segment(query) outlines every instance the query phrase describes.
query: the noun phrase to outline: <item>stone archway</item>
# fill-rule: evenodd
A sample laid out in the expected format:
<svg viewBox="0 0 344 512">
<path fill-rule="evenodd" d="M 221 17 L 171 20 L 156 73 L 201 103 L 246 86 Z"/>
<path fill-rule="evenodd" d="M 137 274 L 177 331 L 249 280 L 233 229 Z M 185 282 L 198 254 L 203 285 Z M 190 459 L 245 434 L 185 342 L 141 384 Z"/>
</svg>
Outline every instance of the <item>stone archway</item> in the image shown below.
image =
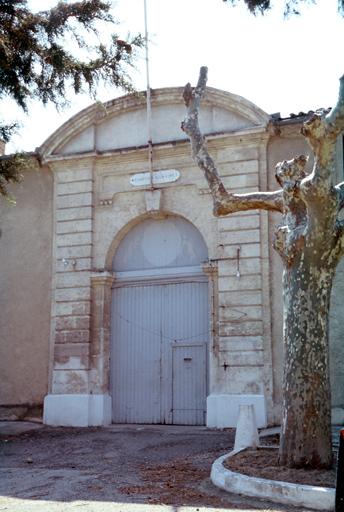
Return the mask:
<svg viewBox="0 0 344 512">
<path fill-rule="evenodd" d="M 207 346 L 209 339 L 209 318 L 208 279 L 202 268 L 208 257 L 207 248 L 201 235 L 191 223 L 180 217 L 168 216 L 164 218 L 146 219 L 129 231 L 120 244 L 113 259 L 113 268 L 116 278 L 114 283 L 112 299 L 112 338 L 111 383 L 113 406 L 112 418 L 115 422 L 184 424 L 205 424 L 207 384 Z"/>
</svg>

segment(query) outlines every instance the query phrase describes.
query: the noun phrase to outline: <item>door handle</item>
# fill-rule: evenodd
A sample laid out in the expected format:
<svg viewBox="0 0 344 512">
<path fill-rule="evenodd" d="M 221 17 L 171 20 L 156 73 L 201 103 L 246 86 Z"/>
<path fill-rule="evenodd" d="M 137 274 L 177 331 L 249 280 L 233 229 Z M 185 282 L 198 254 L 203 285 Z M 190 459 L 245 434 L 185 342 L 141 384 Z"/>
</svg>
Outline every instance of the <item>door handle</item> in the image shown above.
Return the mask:
<svg viewBox="0 0 344 512">
<path fill-rule="evenodd" d="M 190 357 L 184 357 L 184 361 L 188 362 L 192 361 L 192 358 Z"/>
</svg>

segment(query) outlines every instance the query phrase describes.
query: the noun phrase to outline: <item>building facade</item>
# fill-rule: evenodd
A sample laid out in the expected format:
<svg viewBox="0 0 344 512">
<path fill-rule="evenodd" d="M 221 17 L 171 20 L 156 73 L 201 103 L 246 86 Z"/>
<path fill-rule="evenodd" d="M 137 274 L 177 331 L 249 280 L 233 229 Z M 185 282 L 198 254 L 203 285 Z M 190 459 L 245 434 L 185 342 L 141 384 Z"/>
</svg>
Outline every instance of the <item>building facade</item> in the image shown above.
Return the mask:
<svg viewBox="0 0 344 512">
<path fill-rule="evenodd" d="M 152 91 L 153 175 L 148 172 L 145 95 L 139 94 L 119 98 L 102 105 L 96 104 L 83 111 L 59 128 L 38 150 L 44 168 L 28 174 L 16 193 L 17 207 L 2 206 L 1 304 L 6 313 L 1 331 L 5 383 L 1 405 L 6 414 L 23 414 L 44 401 L 44 422 L 51 425 L 85 426 L 115 423 L 148 423 L 206 425 L 219 428 L 236 425 L 239 403 L 254 403 L 258 426 L 278 424 L 280 420 L 282 374 L 283 370 L 281 264 L 272 249 L 273 227 L 279 222 L 278 215 L 260 211 L 244 212 L 217 219 L 212 214 L 212 200 L 205 179 L 190 157 L 190 145 L 179 126 L 185 114 L 180 87 Z M 274 166 L 279 161 L 309 151 L 299 132 L 302 115 L 292 120 L 274 119 L 240 96 L 209 88 L 204 101 L 200 123 L 226 187 L 237 192 L 275 189 Z M 340 319 L 342 281 L 340 268 L 336 278 L 331 331 L 331 351 L 337 359 L 332 371 L 335 422 L 344 420 L 344 357 L 340 342 L 343 332 Z"/>
</svg>

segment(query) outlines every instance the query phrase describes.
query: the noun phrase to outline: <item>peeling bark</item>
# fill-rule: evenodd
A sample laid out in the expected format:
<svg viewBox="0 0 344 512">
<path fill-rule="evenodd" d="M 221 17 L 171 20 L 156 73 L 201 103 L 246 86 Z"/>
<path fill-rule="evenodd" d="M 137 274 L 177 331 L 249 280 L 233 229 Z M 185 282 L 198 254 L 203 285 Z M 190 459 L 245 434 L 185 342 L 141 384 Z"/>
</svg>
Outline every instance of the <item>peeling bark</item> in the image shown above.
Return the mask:
<svg viewBox="0 0 344 512">
<path fill-rule="evenodd" d="M 309 261 L 308 254 L 304 252 L 304 257 L 298 259 L 296 264 L 284 270 L 283 281 L 283 293 L 284 309 L 283 330 L 285 355 L 283 389 L 283 417 L 279 460 L 280 464 L 292 467 L 329 467 L 332 461 L 330 413 L 331 406 L 329 374 L 328 335 L 328 315 L 332 280 L 334 269 L 320 269 Z"/>
<path fill-rule="evenodd" d="M 335 172 L 335 145 L 337 136 L 344 130 L 344 76 L 340 81 L 339 98 L 336 106 L 329 113 L 325 111 L 314 114 L 303 126 L 302 133 L 307 139 L 314 153 L 314 165 L 311 173 L 307 176 L 305 169 L 308 158 L 302 155 L 276 165 L 276 180 L 281 188 L 274 192 L 261 192 L 246 194 L 233 194 L 226 190 L 218 173 L 216 166 L 207 149 L 206 141 L 199 128 L 198 118 L 201 99 L 206 90 L 207 68 L 202 67 L 197 86 L 194 90 L 190 84 L 186 85 L 183 96 L 188 112 L 181 127 L 190 138 L 193 157 L 204 174 L 212 194 L 215 216 L 221 216 L 245 210 L 258 209 L 280 211 L 283 216 L 283 224 L 277 227 L 274 247 L 279 253 L 283 261 L 284 330 L 283 335 L 285 360 L 283 394 L 283 413 L 280 452 L 280 464 L 292 467 L 329 467 L 332 461 L 331 444 L 331 410 L 328 351 L 328 321 L 331 289 L 336 266 L 344 251 L 344 221 L 338 220 L 338 214 L 344 206 L 344 182 L 334 186 L 333 179 Z"/>
</svg>

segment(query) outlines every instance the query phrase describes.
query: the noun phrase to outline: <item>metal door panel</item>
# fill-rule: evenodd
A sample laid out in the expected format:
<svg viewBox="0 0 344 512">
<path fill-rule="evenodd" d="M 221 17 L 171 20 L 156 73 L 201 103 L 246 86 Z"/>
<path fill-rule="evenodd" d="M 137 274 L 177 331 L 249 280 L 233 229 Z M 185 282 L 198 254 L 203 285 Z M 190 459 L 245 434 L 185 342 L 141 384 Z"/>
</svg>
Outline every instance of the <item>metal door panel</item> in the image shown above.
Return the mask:
<svg viewBox="0 0 344 512">
<path fill-rule="evenodd" d="M 204 424 L 204 420 L 206 392 L 206 351 L 202 349 L 197 355 L 202 359 L 202 363 L 196 365 L 194 370 L 199 372 L 197 379 L 201 384 L 197 387 L 193 387 L 191 391 L 185 389 L 188 404 L 192 395 L 194 404 L 187 413 L 185 406 L 182 413 L 175 414 L 174 399 L 174 388 L 180 390 L 177 380 L 186 378 L 183 374 L 183 365 L 174 368 L 174 357 L 173 352 L 175 344 L 189 345 L 193 343 L 207 342 L 209 335 L 208 290 L 208 283 L 201 280 L 197 282 L 187 282 L 164 285 L 163 294 L 162 316 L 163 314 L 162 328 L 164 343 L 162 355 L 163 366 L 162 373 L 162 412 L 165 423 L 180 424 Z M 202 410 L 198 411 L 200 401 L 202 405 Z M 197 414 L 193 411 L 197 409 Z"/>
<path fill-rule="evenodd" d="M 112 323 L 112 363 L 113 421 L 121 423 L 126 422 L 131 423 L 204 424 L 205 416 L 206 381 L 206 343 L 208 339 L 209 322 L 208 307 L 208 285 L 201 278 L 199 282 L 192 280 L 188 282 L 179 282 L 166 284 L 156 283 L 118 287 L 113 290 Z M 193 362 L 191 370 L 185 364 L 184 357 L 191 357 Z M 188 356 L 186 350 L 193 355 Z"/>
<path fill-rule="evenodd" d="M 172 363 L 173 375 L 173 396 L 172 400 L 173 408 L 173 424 L 196 425 L 203 425 L 205 421 L 206 399 L 206 344 L 172 345 L 173 359 Z"/>
<path fill-rule="evenodd" d="M 113 391 L 113 421 L 120 423 L 161 423 L 160 397 L 161 361 L 160 310 L 161 300 L 155 286 L 143 286 L 135 287 L 118 288 L 114 290 L 112 315 L 113 327 L 112 387 Z"/>
</svg>

